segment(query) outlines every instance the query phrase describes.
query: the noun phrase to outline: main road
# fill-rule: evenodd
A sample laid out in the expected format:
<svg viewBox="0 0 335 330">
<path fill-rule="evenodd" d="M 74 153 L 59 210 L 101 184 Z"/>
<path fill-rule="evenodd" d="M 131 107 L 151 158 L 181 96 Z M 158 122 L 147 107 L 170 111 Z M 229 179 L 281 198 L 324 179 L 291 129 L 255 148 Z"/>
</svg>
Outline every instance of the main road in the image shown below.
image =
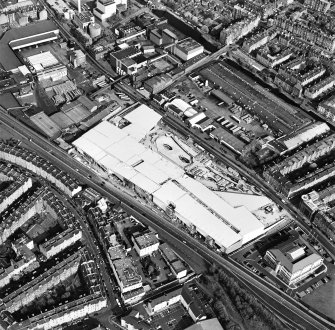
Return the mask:
<svg viewBox="0 0 335 330">
<path fill-rule="evenodd" d="M 146 224 L 151 226 L 159 231 L 163 231 L 168 235 L 180 241 L 181 245 L 183 241 L 187 242 L 187 247 L 209 262 L 215 262 L 229 271 L 235 274 L 263 292 L 263 298 L 267 300 L 281 315 L 286 320 L 302 326 L 302 329 L 320 330 L 335 329 L 334 324 L 317 315 L 311 314 L 308 309 L 289 296 L 282 292 L 277 288 L 260 278 L 230 258 L 226 257 L 221 257 L 198 242 L 184 232 L 180 230 L 173 225 L 165 218 L 147 206 L 141 203 L 128 194 L 107 181 L 101 186 L 102 180 L 97 174 L 79 162 L 78 162 L 65 152 L 46 139 L 42 137 L 31 129 L 6 113 L 6 109 L 0 108 L 0 122 L 21 136 L 25 143 L 43 157 L 47 159 L 63 170 L 76 177 L 82 182 L 92 187 L 101 193 L 107 196 L 111 201 L 120 202 L 125 209 L 136 216 Z"/>
</svg>

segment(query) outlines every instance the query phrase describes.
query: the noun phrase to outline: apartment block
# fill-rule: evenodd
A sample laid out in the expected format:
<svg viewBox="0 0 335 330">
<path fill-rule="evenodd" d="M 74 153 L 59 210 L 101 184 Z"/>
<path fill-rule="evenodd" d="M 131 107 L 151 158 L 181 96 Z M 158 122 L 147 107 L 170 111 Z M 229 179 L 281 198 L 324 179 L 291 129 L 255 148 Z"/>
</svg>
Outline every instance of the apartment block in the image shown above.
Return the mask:
<svg viewBox="0 0 335 330">
<path fill-rule="evenodd" d="M 33 266 L 32 264 L 37 262 L 37 259 L 34 253 L 25 245 L 18 244 L 20 245 L 12 245 L 17 255 L 17 261 L 12 260 L 11 266 L 5 269 L 0 270 L 0 287 L 3 287 L 9 284 L 11 280 L 15 277 L 21 276 L 23 272 L 29 269 L 29 267 Z"/>
<path fill-rule="evenodd" d="M 320 102 L 317 108 L 317 112 L 323 116 L 325 117 L 325 119 L 333 123 L 335 122 L 335 95 L 333 95 L 324 101 Z"/>
<path fill-rule="evenodd" d="M 310 87 L 305 91 L 305 95 L 307 98 L 314 99 L 333 88 L 335 84 L 335 75 L 331 75 L 331 76 Z"/>
<path fill-rule="evenodd" d="M 78 252 L 45 272 L 28 283 L 24 285 L 17 290 L 10 294 L 6 296 L 3 300 L 4 305 L 1 307 L 3 308 L 11 313 L 12 313 L 29 304 L 50 289 L 68 278 L 77 272 L 80 264 L 80 256 Z"/>
<path fill-rule="evenodd" d="M 167 291 L 162 295 L 154 298 L 147 301 L 145 305 L 146 307 L 146 311 L 147 311 L 149 315 L 153 315 L 167 308 L 176 303 L 181 301 L 181 299 L 182 287 L 179 287 L 179 288 Z"/>
<path fill-rule="evenodd" d="M 68 228 L 63 232 L 49 240 L 43 243 L 39 246 L 40 252 L 48 259 L 57 254 L 71 245 L 78 241 L 82 239 L 82 231 L 78 229 Z"/>
<path fill-rule="evenodd" d="M 281 162 L 276 164 L 265 172 L 266 177 L 271 176 L 271 174 L 278 171 L 283 176 L 284 176 L 300 168 L 307 163 L 311 163 L 316 160 L 327 154 L 335 149 L 335 134 L 333 134 L 322 140 L 318 141 L 307 147 L 287 158 Z"/>
<path fill-rule="evenodd" d="M 222 30 L 220 34 L 220 42 L 221 42 L 226 45 L 229 45 L 235 42 L 242 37 L 246 35 L 256 28 L 259 24 L 260 20 L 260 16 L 250 15 L 249 16 L 249 17 L 243 20 L 233 24 L 227 28 Z"/>
<path fill-rule="evenodd" d="M 29 189 L 32 187 L 32 179 L 21 175 L 18 176 L 15 176 L 15 177 L 8 187 L 0 192 L 0 213 L 1 213 L 10 205 Z M 1 172 L 1 167 L 0 170 Z"/>
<path fill-rule="evenodd" d="M 75 301 L 64 304 L 49 311 L 42 313 L 27 320 L 22 322 L 18 322 L 13 324 L 6 329 L 8 330 L 35 330 L 42 329 L 47 330 L 54 329 L 63 324 L 71 322 L 89 315 L 99 311 L 107 306 L 107 302 L 106 298 L 98 294 L 89 295 Z"/>
<path fill-rule="evenodd" d="M 149 255 L 158 250 L 159 244 L 160 244 L 158 239 L 155 234 L 151 232 L 141 233 L 138 232 L 133 234 L 132 238 L 133 244 L 134 242 L 134 247 L 139 256 L 142 257 Z"/>
<path fill-rule="evenodd" d="M 24 202 L 18 207 L 14 209 L 8 208 L 4 213 L 0 215 L 0 244 L 3 244 L 8 238 L 10 236 L 33 216 L 37 213 L 41 213 L 43 208 L 43 203 L 42 198 L 46 188 L 43 187 L 38 189 Z"/>
<path fill-rule="evenodd" d="M 126 251 L 120 245 L 109 248 L 108 255 L 109 261 L 120 288 L 120 290 L 126 304 L 135 302 L 139 300 L 144 296 L 143 281 L 142 277 L 134 265 L 131 257 L 127 255 Z"/>
<path fill-rule="evenodd" d="M 79 192 L 82 188 L 77 180 L 73 178 L 68 174 L 64 172 L 55 166 L 50 162 L 38 156 L 32 152 L 19 146 L 13 146 L 9 145 L 4 142 L 0 142 L 0 158 L 8 162 L 13 163 L 20 166 L 25 168 L 30 171 L 40 176 L 54 184 L 61 190 L 69 196 L 73 196 Z"/>
</svg>

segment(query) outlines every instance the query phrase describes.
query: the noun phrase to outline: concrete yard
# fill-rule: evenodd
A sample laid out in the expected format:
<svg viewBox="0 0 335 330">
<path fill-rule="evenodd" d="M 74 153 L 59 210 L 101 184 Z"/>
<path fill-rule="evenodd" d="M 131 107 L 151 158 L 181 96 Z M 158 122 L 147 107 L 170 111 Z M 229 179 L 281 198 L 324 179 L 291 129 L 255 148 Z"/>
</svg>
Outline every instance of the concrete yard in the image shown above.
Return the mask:
<svg viewBox="0 0 335 330">
<path fill-rule="evenodd" d="M 310 117 L 298 109 L 282 102 L 277 101 L 274 97 L 270 97 L 261 91 L 261 87 L 255 83 L 253 84 L 243 78 L 240 73 L 229 68 L 225 63 L 221 62 L 210 66 L 200 72 L 202 76 L 217 85 L 221 87 L 223 91 L 228 93 L 235 101 L 250 108 L 250 113 L 256 115 L 276 131 L 282 134 L 286 134 L 296 130 L 305 126 L 311 122 Z"/>
</svg>

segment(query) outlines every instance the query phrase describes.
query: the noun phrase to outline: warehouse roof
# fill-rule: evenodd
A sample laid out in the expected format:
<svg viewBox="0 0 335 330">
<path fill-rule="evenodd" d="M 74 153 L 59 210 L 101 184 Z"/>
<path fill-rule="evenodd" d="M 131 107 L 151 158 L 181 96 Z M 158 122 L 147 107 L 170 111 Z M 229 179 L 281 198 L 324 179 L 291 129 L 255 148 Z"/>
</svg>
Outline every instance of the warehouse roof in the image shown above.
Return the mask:
<svg viewBox="0 0 335 330">
<path fill-rule="evenodd" d="M 163 202 L 166 205 L 170 204 L 171 202 L 174 203 L 184 195 L 186 194 L 186 192 L 180 188 L 179 188 L 177 184 L 173 183 L 171 180 L 162 185 L 158 190 L 153 193 L 153 198 Z"/>
<path fill-rule="evenodd" d="M 133 138 L 132 138 L 128 136 L 121 140 L 109 146 L 106 150 L 109 154 L 111 154 L 122 161 L 127 163 L 127 161 L 133 157 L 135 155 L 139 155 L 143 152 L 145 151 L 145 146 L 136 142 Z"/>
<path fill-rule="evenodd" d="M 0 58 L 1 64 L 6 71 L 10 71 L 17 68 L 17 67 L 22 66 L 22 64 L 20 60 L 18 59 L 14 53 L 7 44 L 1 43 L 0 44 Z"/>
<path fill-rule="evenodd" d="M 159 169 L 159 167 L 155 167 L 155 166 L 147 162 L 141 162 L 140 164 L 135 167 L 135 169 L 149 178 L 157 184 L 161 184 L 169 179 L 169 177 L 166 173 Z"/>
<path fill-rule="evenodd" d="M 211 210 L 215 211 L 218 215 L 224 219 L 235 228 L 235 230 L 241 234 L 242 236 L 251 232 L 258 230 L 264 229 L 264 225 L 249 211 L 244 207 L 234 208 L 221 198 L 205 186 L 199 182 L 185 175 L 185 176 L 178 178 L 177 181 L 184 187 L 208 206 Z"/>
<path fill-rule="evenodd" d="M 160 186 L 146 176 L 141 173 L 137 173 L 134 177 L 131 178 L 131 182 L 132 182 L 138 187 L 142 189 L 146 192 L 150 194 L 152 194 L 152 193 L 160 188 Z"/>
<path fill-rule="evenodd" d="M 61 134 L 60 127 L 53 121 L 43 112 L 39 112 L 39 113 L 33 115 L 29 118 L 43 133 L 49 137 L 54 138 Z"/>
<path fill-rule="evenodd" d="M 183 100 L 179 98 L 175 98 L 174 100 L 169 103 L 166 104 L 166 106 L 173 105 L 175 106 L 183 112 L 184 112 L 189 109 L 192 109 L 192 106 Z"/>
<path fill-rule="evenodd" d="M 223 222 L 214 215 L 207 209 L 189 195 L 185 194 L 175 202 L 176 207 L 176 211 L 180 216 L 193 224 L 198 230 L 206 235 L 208 235 L 215 240 L 216 243 L 223 246 L 223 247 L 227 248 L 241 240 L 241 236 L 234 231 Z"/>
<path fill-rule="evenodd" d="M 44 21 L 40 21 L 37 23 L 22 27 L 8 30 L 4 35 L 1 40 L 1 42 L 8 44 L 9 43 L 20 39 L 27 38 L 32 36 L 46 33 L 56 31 L 58 31 L 58 29 L 54 22 L 50 20 L 46 20 Z"/>
<path fill-rule="evenodd" d="M 251 212 L 259 209 L 273 203 L 268 197 L 264 196 L 239 193 L 225 192 L 217 192 L 215 193 L 219 196 L 233 207 L 235 208 L 237 207 L 244 206 Z"/>
<path fill-rule="evenodd" d="M 26 47 L 30 45 L 34 45 L 48 41 L 55 40 L 58 38 L 58 34 L 54 32 L 47 32 L 47 33 L 36 35 L 29 36 L 22 39 L 11 41 L 9 44 L 12 49 L 20 49 Z"/>
<path fill-rule="evenodd" d="M 112 169 L 116 167 L 121 162 L 118 159 L 110 155 L 107 155 L 102 158 L 101 158 L 99 162 L 108 169 Z"/>
<path fill-rule="evenodd" d="M 147 106 L 142 104 L 137 108 L 123 117 L 131 123 L 131 124 L 122 129 L 126 132 L 131 136 L 138 140 L 138 141 L 145 137 L 145 135 L 155 127 L 161 118 L 161 115 L 158 114 L 153 110 Z"/>
<path fill-rule="evenodd" d="M 56 123 L 61 129 L 64 129 L 69 127 L 75 123 L 72 119 L 62 112 L 57 112 L 50 116 L 50 119 Z"/>
</svg>

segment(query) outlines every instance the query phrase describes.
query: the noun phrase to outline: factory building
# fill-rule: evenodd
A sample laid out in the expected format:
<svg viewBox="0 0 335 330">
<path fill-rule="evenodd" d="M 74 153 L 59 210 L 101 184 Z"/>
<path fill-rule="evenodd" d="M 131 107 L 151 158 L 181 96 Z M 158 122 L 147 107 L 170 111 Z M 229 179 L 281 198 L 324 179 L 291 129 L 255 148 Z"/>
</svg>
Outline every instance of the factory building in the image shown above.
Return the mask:
<svg viewBox="0 0 335 330">
<path fill-rule="evenodd" d="M 18 67 L 22 66 L 21 62 L 12 50 L 17 50 L 22 49 L 26 47 L 33 46 L 45 43 L 52 41 L 57 40 L 59 35 L 59 30 L 53 22 L 48 20 L 45 20 L 25 27 L 15 28 L 9 30 L 5 33 L 1 39 L 0 44 L 0 62 L 3 67 L 6 71 L 18 72 Z"/>
<path fill-rule="evenodd" d="M 95 21 L 95 19 L 91 12 L 87 11 L 82 11 L 84 12 L 76 13 L 78 14 L 74 16 L 74 21 L 77 26 L 81 29 L 85 31 L 87 31 L 89 25 L 94 23 Z"/>
<path fill-rule="evenodd" d="M 173 48 L 173 53 L 181 59 L 185 61 L 187 61 L 198 55 L 202 54 L 204 50 L 204 47 L 193 39 L 191 38 L 187 38 L 175 45 L 174 50 Z"/>
<path fill-rule="evenodd" d="M 164 109 L 168 112 L 177 117 L 181 118 L 184 116 L 188 118 L 192 117 L 198 113 L 190 104 L 179 98 L 176 98 L 169 102 L 164 105 Z"/>
<path fill-rule="evenodd" d="M 97 0 L 96 3 L 96 8 L 93 9 L 93 13 L 98 19 L 102 21 L 106 21 L 109 17 L 111 17 L 116 14 L 117 9 L 123 7 L 127 5 L 127 1 L 125 0 Z"/>
<path fill-rule="evenodd" d="M 86 63 L 86 54 L 80 49 L 72 51 L 71 50 L 69 57 L 70 59 L 70 63 L 74 66 L 72 67 L 76 68 Z"/>
<path fill-rule="evenodd" d="M 110 53 L 110 61 L 113 68 L 119 74 L 124 75 L 129 74 L 133 74 L 137 73 L 137 70 L 143 66 L 147 66 L 147 60 L 143 57 L 138 57 L 143 53 L 139 49 L 132 45 L 131 47 L 114 52 Z"/>
</svg>

